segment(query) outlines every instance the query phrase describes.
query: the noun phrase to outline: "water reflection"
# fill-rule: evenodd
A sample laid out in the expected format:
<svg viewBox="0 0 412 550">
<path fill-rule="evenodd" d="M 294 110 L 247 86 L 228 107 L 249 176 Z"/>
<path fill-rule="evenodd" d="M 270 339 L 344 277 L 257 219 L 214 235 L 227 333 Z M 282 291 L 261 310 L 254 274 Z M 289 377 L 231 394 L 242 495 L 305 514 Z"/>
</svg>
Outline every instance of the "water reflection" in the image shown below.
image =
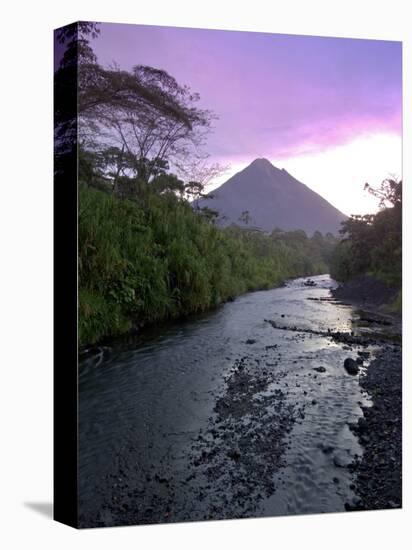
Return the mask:
<svg viewBox="0 0 412 550">
<path fill-rule="evenodd" d="M 351 473 L 343 467 L 362 451 L 347 425 L 359 417 L 365 397 L 360 390 L 357 378 L 344 375 L 343 362 L 346 357 L 356 355 L 356 351 L 323 336 L 275 329 L 264 319 L 283 325 L 323 332 L 329 330 L 352 331 L 354 315 L 352 308 L 331 302 L 329 290 L 336 284 L 326 275 L 313 278 L 317 286 L 304 286 L 304 279 L 297 279 L 278 289 L 247 294 L 211 313 L 183 322 L 171 324 L 137 339 L 99 350 L 98 355 L 83 358 L 79 368 L 80 468 L 80 513 L 86 524 L 109 524 L 146 521 L 172 521 L 213 517 L 241 517 L 248 514 L 259 515 L 339 511 L 353 498 Z M 263 401 L 255 419 L 253 412 L 243 417 L 241 423 L 257 422 L 271 414 L 276 390 L 282 392 L 286 405 L 301 413 L 287 434 L 282 435 L 282 468 L 267 469 L 273 491 L 255 491 L 262 496 L 257 500 L 233 498 L 239 488 L 228 470 L 225 478 L 207 475 L 212 465 L 222 466 L 221 454 L 224 444 L 220 434 L 213 436 L 217 402 L 228 390 L 225 380 L 233 376 L 234 364 L 245 357 L 252 377 L 259 377 L 259 369 L 265 368 L 272 381 L 255 398 Z M 203 461 L 201 468 L 194 466 L 197 454 L 215 449 L 216 453 Z M 228 486 L 224 493 L 218 485 L 224 478 Z M 202 433 L 208 445 L 198 443 Z"/>
</svg>

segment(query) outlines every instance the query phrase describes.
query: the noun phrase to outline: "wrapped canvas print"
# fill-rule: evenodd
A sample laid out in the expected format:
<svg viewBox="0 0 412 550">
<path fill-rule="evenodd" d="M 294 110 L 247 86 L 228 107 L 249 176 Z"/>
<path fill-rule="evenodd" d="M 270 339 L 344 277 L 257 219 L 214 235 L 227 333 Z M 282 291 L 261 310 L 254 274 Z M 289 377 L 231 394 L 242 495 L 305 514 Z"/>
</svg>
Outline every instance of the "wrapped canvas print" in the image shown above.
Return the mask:
<svg viewBox="0 0 412 550">
<path fill-rule="evenodd" d="M 55 520 L 81 528 L 397 508 L 402 507 L 402 164 L 402 48 L 400 42 L 89 22 L 79 22 L 55 30 Z"/>
</svg>

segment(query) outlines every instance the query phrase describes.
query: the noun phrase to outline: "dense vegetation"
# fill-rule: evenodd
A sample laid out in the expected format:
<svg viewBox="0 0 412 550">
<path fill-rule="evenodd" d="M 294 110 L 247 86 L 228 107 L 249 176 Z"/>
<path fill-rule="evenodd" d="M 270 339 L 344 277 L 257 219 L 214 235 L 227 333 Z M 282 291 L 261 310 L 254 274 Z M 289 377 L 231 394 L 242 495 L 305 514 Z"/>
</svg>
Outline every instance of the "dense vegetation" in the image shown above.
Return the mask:
<svg viewBox="0 0 412 550">
<path fill-rule="evenodd" d="M 374 189 L 367 186 L 370 192 L 380 200 L 380 210 L 376 215 L 353 216 L 343 223 L 341 233 L 343 238 L 336 248 L 331 261 L 331 275 L 338 280 L 346 281 L 359 275 L 370 275 L 393 287 L 400 288 L 402 281 L 402 182 L 387 178 L 381 185 L 379 189 Z"/>
<path fill-rule="evenodd" d="M 278 230 L 269 235 L 233 226 L 225 229 L 218 228 L 207 218 L 193 210 L 188 202 L 180 199 L 172 192 L 160 195 L 148 187 L 144 201 L 121 199 L 115 195 L 81 184 L 79 194 L 79 336 L 80 344 L 93 343 L 105 337 L 120 334 L 144 323 L 167 319 L 205 310 L 249 290 L 264 289 L 279 285 L 285 278 L 327 272 L 326 260 L 334 245 L 333 236 L 325 239 L 317 232 L 310 240 L 302 231 L 284 233 Z"/>
</svg>

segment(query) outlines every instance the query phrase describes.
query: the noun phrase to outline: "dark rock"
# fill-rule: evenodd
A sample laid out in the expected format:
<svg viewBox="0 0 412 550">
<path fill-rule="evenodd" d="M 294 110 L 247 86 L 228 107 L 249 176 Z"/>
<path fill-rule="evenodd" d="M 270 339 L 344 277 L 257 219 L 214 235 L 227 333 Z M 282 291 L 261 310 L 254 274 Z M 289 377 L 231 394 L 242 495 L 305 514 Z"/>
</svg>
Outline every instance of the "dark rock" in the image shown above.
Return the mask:
<svg viewBox="0 0 412 550">
<path fill-rule="evenodd" d="M 228 457 L 237 462 L 239 461 L 241 456 L 240 452 L 236 449 L 232 450 L 231 449 L 228 453 Z"/>
<path fill-rule="evenodd" d="M 318 367 L 317 367 L 312 370 L 314 370 L 321 373 L 326 372 L 326 368 L 322 366 Z"/>
<path fill-rule="evenodd" d="M 347 372 L 351 375 L 357 375 L 359 372 L 359 366 L 356 361 L 351 358 L 346 358 L 344 362 L 344 367 Z"/>
<path fill-rule="evenodd" d="M 360 434 L 361 434 L 366 432 L 368 428 L 368 424 L 365 418 L 363 417 L 360 417 L 356 426 L 356 431 Z"/>
<path fill-rule="evenodd" d="M 323 453 L 329 455 L 327 454 L 331 454 L 334 450 L 334 447 L 332 446 L 324 446 L 322 449 L 322 451 Z"/>
<path fill-rule="evenodd" d="M 256 343 L 256 340 L 254 339 L 247 339 L 245 343 L 250 345 Z"/>
</svg>

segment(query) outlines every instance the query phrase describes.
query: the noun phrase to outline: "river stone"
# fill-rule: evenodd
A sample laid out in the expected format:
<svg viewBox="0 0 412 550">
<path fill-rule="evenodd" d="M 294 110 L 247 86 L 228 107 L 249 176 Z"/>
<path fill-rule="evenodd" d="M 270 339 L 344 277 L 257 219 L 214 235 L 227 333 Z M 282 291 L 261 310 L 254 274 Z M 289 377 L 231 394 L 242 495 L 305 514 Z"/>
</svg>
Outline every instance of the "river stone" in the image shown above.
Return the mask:
<svg viewBox="0 0 412 550">
<path fill-rule="evenodd" d="M 359 366 L 356 362 L 356 361 L 351 358 L 346 358 L 344 362 L 344 367 L 348 373 L 348 374 L 353 375 L 357 375 L 359 372 Z"/>
<path fill-rule="evenodd" d="M 229 458 L 230 458 L 236 462 L 240 461 L 241 455 L 238 449 L 231 449 L 227 454 Z"/>
<path fill-rule="evenodd" d="M 316 367 L 312 369 L 316 371 L 318 372 L 322 372 L 320 373 L 326 372 L 326 368 L 322 366 L 318 367 Z"/>
<path fill-rule="evenodd" d="M 365 418 L 364 417 L 360 417 L 358 421 L 357 426 L 355 423 L 355 429 L 359 432 L 357 433 L 362 434 L 368 431 L 368 424 Z"/>
<path fill-rule="evenodd" d="M 326 446 L 322 446 L 322 452 L 327 455 L 331 454 L 335 449 L 333 446 L 329 445 L 324 445 Z"/>
</svg>

